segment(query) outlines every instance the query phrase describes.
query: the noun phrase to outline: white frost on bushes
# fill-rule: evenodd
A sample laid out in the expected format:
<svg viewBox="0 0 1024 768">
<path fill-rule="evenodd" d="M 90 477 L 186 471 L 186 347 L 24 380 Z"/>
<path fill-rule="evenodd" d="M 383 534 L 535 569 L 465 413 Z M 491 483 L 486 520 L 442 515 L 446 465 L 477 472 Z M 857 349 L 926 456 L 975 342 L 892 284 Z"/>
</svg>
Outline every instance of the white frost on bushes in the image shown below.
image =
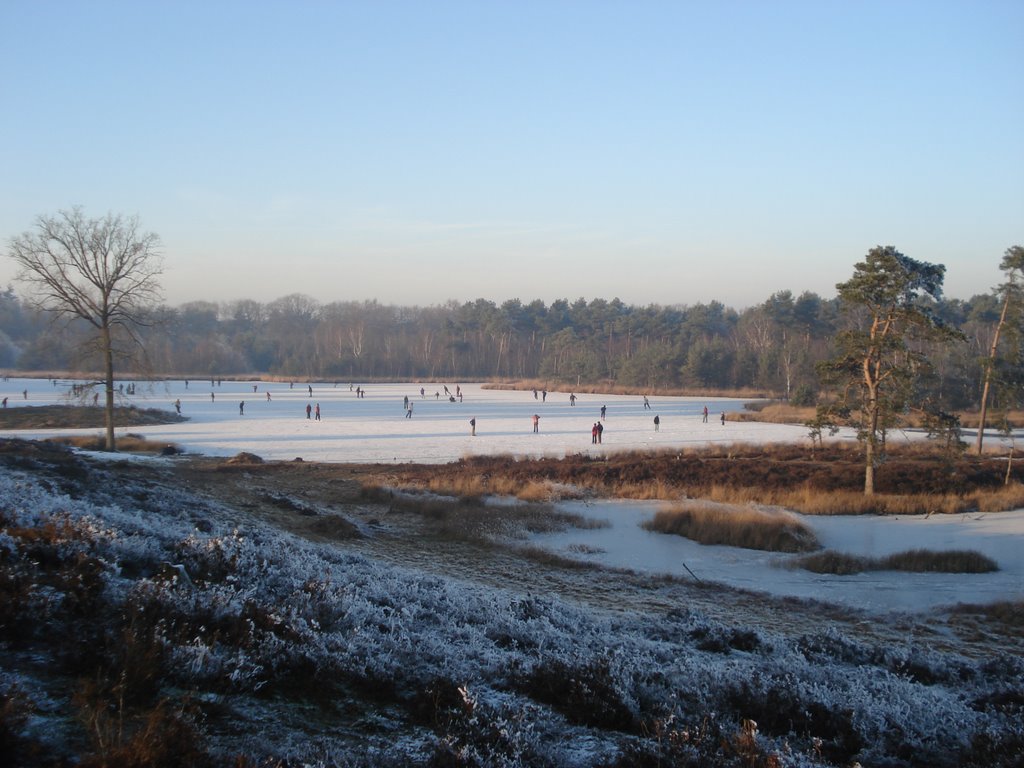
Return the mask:
<svg viewBox="0 0 1024 768">
<path fill-rule="evenodd" d="M 732 711 L 725 696 L 744 686 L 755 696 L 777 690 L 799 702 L 820 704 L 826 711 L 851 711 L 851 721 L 865 745 L 859 759 L 869 764 L 876 749 L 894 735 L 926 754 L 957 748 L 974 732 L 1022 727 L 998 715 L 973 709 L 971 684 L 987 678 L 973 660 L 935 653 L 914 655 L 940 678 L 929 686 L 879 665 L 879 658 L 897 671 L 915 648 L 887 648 L 870 662 L 859 644 L 823 630 L 815 650 L 800 650 L 789 638 L 758 628 L 754 650 L 718 652 L 697 649 L 693 633 L 727 636 L 731 630 L 696 613 L 604 615 L 558 599 L 472 585 L 395 567 L 295 537 L 185 493 L 162 494 L 140 510 L 127 499 L 97 504 L 57 493 L 23 473 L 0 474 L 0 497 L 6 500 L 6 514 L 17 524 L 29 527 L 63 515 L 85 534 L 92 554 L 110 565 L 104 574 L 111 596 L 159 603 L 169 613 L 210 623 L 190 638 L 175 637 L 169 626 L 164 637 L 179 685 L 233 696 L 237 712 L 256 712 L 257 702 L 244 698 L 272 685 L 297 665 L 310 664 L 324 683 L 360 680 L 371 686 L 385 682 L 410 693 L 441 679 L 456 685 L 470 726 L 489 729 L 505 757 L 475 755 L 481 763 L 513 765 L 539 753 L 557 765 L 583 765 L 614 752 L 622 734 L 570 724 L 561 713 L 518 692 L 526 676 L 545 665 L 561 664 L 570 669 L 601 668 L 621 707 L 635 717 L 658 710 L 667 723 Z M 305 742 L 268 719 L 242 743 L 312 764 L 330 764 L 331 736 Z M 395 760 L 394 749 L 421 750 L 430 740 L 426 731 L 366 746 Z M 164 561 L 185 566 L 192 584 L 159 575 Z M 245 636 L 228 643 L 210 629 L 214 626 L 246 627 Z M 471 758 L 480 747 L 452 736 L 451 749 Z M 784 756 L 787 735 L 766 736 L 758 738 Z M 814 764 L 806 753 L 788 758 L 790 765 Z M 14 551 L 11 538 L 0 534 L 0 550 Z"/>
</svg>

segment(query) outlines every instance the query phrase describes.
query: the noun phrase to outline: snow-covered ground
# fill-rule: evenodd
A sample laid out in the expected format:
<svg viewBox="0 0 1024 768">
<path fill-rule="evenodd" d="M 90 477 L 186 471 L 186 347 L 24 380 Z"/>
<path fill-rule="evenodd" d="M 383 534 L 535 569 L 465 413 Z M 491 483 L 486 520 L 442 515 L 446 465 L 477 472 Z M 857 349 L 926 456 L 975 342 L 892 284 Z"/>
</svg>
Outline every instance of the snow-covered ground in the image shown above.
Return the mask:
<svg viewBox="0 0 1024 768">
<path fill-rule="evenodd" d="M 453 396 L 458 385 L 462 398 L 450 403 L 441 384 L 367 384 L 364 397 L 356 397 L 362 383 L 284 383 L 193 380 L 137 384 L 136 395 L 121 398 L 140 407 L 172 409 L 177 398 L 189 422 L 125 430 L 207 455 L 230 456 L 246 450 L 268 459 L 343 462 L 406 462 L 443 463 L 474 454 L 550 455 L 593 454 L 628 449 L 695 447 L 715 443 L 803 442 L 808 436 L 804 427 L 730 421 L 727 415 L 743 409 L 744 401 L 734 399 L 651 397 L 649 410 L 639 396 L 581 394 L 571 406 L 568 392 L 537 393 L 483 389 L 479 384 L 447 384 Z M 538 536 L 536 544 L 605 565 L 655 573 L 671 573 L 784 596 L 816 598 L 874 610 L 920 610 L 959 602 L 976 603 L 1024 599 L 1024 509 L 1009 513 L 919 517 L 806 517 L 824 547 L 851 554 L 879 556 L 914 548 L 976 550 L 996 560 L 1001 570 L 992 574 L 954 575 L 877 572 L 851 576 L 828 576 L 780 567 L 789 556 L 697 544 L 683 538 L 644 531 L 638 524 L 653 514 L 656 504 L 608 502 L 564 506 L 611 523 L 611 527 Z M 0 384 L 10 407 L 71 402 L 69 381 L 11 379 Z M 607 408 L 602 445 L 592 445 L 590 432 L 603 404 Z M 69 430 L 42 430 L 7 434 L 38 438 Z M 305 405 L 320 406 L 321 421 L 306 417 Z M 540 415 L 539 433 L 532 433 L 532 414 Z M 407 419 L 403 397 L 412 401 L 412 416 Z M 476 436 L 470 436 L 469 419 L 476 418 Z M 653 415 L 660 416 L 660 430 L 654 431 Z M 701 418 L 705 404 L 710 411 L 707 424 Z M 918 439 L 918 435 L 907 433 L 895 439 Z M 851 440 L 848 432 L 835 439 Z"/>
</svg>

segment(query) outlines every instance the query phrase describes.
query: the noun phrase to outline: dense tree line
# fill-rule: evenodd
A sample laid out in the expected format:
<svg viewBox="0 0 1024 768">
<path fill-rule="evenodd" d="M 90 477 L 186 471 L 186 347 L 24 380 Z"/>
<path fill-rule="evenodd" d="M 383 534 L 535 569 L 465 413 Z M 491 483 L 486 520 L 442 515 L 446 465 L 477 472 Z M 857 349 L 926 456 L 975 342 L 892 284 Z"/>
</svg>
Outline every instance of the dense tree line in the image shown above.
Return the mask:
<svg viewBox="0 0 1024 768">
<path fill-rule="evenodd" d="M 616 299 L 493 302 L 484 299 L 426 307 L 388 306 L 375 301 L 322 303 L 297 293 L 266 303 L 244 300 L 221 303 L 199 302 L 152 308 L 149 325 L 142 330 L 146 358 L 136 374 L 220 377 L 258 373 L 305 379 L 346 381 L 531 379 L 557 386 L 603 385 L 644 390 L 754 390 L 808 405 L 816 400 L 822 385 L 815 367 L 833 355 L 837 339 L 852 321 L 839 298 L 779 291 L 758 305 L 738 311 L 715 301 L 688 306 L 629 306 Z M 921 342 L 915 352 L 932 363 L 920 381 L 921 395 L 956 409 L 978 406 L 987 356 L 1004 306 L 999 291 L 966 300 L 933 299 L 927 310 L 963 333 L 963 341 Z M 9 370 L 89 370 L 90 362 L 73 326 L 59 334 L 48 333 L 47 319 L 9 288 L 0 294 L 0 365 Z M 1022 360 L 1020 335 L 1004 330 L 1003 351 L 998 361 L 1004 381 L 1019 381 Z M 1003 386 L 995 397 L 1013 397 L 1014 387 Z"/>
</svg>

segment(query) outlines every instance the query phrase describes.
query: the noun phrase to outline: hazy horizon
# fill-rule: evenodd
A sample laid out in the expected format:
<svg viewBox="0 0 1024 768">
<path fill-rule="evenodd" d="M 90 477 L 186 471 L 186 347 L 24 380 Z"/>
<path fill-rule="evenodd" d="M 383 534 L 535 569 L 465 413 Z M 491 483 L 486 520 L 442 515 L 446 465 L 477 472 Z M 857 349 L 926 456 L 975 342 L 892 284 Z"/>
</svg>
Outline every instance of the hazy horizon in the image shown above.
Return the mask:
<svg viewBox="0 0 1024 768">
<path fill-rule="evenodd" d="M 95 4 L 9 4 L 4 11 L 5 45 L 0 48 L 0 94 L 9 110 L 0 147 L 0 243 L 31 228 L 36 217 L 81 204 L 88 215 L 133 214 L 163 241 L 166 303 L 250 299 L 265 302 L 298 292 L 322 302 L 376 300 L 386 305 L 435 306 L 446 302 L 618 298 L 628 305 L 691 305 L 715 300 L 739 310 L 762 302 L 779 289 L 831 298 L 872 246 L 892 245 L 913 259 L 946 265 L 945 295 L 961 299 L 988 292 L 1002 279 L 998 265 L 1006 248 L 1024 242 L 1024 141 L 1021 137 L 1024 5 L 1018 2 L 869 2 L 850 5 L 806 2 L 472 3 L 391 4 L 250 2 L 142 4 L 114 0 Z M 14 263 L 0 257 L 0 287 L 13 281 Z"/>
</svg>

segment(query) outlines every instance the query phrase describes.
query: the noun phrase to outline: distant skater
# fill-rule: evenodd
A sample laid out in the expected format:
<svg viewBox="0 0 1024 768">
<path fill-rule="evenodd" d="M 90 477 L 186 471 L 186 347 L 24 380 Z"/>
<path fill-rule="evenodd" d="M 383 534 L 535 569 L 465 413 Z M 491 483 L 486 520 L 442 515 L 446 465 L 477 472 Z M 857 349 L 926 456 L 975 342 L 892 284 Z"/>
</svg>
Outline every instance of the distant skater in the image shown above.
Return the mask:
<svg viewBox="0 0 1024 768">
<path fill-rule="evenodd" d="M 239 414 L 240 416 L 244 415 L 245 400 L 244 402 L 244 400 L 239 403 Z"/>
<path fill-rule="evenodd" d="M 654 429 L 656 432 L 660 431 L 660 416 L 656 415 L 655 416 L 653 420 L 654 425 Z"/>
<path fill-rule="evenodd" d="M 575 406 L 577 397 L 576 397 L 574 393 L 571 393 L 569 398 L 570 404 L 570 406 Z"/>
<path fill-rule="evenodd" d="M 597 440 L 598 444 L 603 444 L 603 433 L 604 429 L 603 425 L 600 421 L 596 424 L 597 432 Z"/>
<path fill-rule="evenodd" d="M 308 385 L 308 393 L 311 398 L 313 394 L 313 391 L 311 385 Z"/>
<path fill-rule="evenodd" d="M 721 423 L 724 427 L 726 420 L 726 416 L 724 412 L 722 412 L 720 417 L 721 421 Z"/>
<path fill-rule="evenodd" d="M 175 403 L 174 403 L 176 410 L 177 414 L 180 415 L 181 413 L 181 403 L 180 399 L 176 399 Z M 5 400 L 5 404 L 6 406 L 6 402 Z"/>
<path fill-rule="evenodd" d="M 645 410 L 650 410 L 651 408 L 648 398 L 645 394 L 643 397 L 643 406 Z"/>
<path fill-rule="evenodd" d="M 598 440 L 598 422 L 595 422 L 592 428 L 592 444 L 597 444 Z"/>
<path fill-rule="evenodd" d="M 606 415 L 606 406 L 602 405 L 600 409 L 600 417 L 603 421 L 604 420 Z"/>
<path fill-rule="evenodd" d="M 546 402 L 547 392 L 547 390 L 542 390 L 542 402 Z"/>
<path fill-rule="evenodd" d="M 535 413 L 532 417 L 533 432 L 538 434 L 539 430 L 539 415 Z"/>
<path fill-rule="evenodd" d="M 216 401 L 215 400 L 215 394 L 216 393 L 212 392 L 210 393 L 211 401 L 212 402 Z"/>
<path fill-rule="evenodd" d="M 271 401 L 271 394 L 269 390 L 266 393 L 266 399 L 268 402 Z"/>
<path fill-rule="evenodd" d="M 8 406 L 8 397 L 5 396 L 2 400 L 2 408 L 6 409 Z"/>
<path fill-rule="evenodd" d="M 708 415 L 709 415 L 707 406 L 705 405 L 703 408 L 703 418 L 702 422 L 704 423 L 708 423 Z"/>
<path fill-rule="evenodd" d="M 469 420 L 469 422 L 471 429 L 471 436 L 475 436 L 476 432 L 476 422 L 475 417 Z"/>
<path fill-rule="evenodd" d="M 413 402 L 410 401 L 408 404 L 405 417 L 411 420 L 413 413 Z"/>
<path fill-rule="evenodd" d="M 308 421 L 311 417 L 312 407 L 308 402 L 305 408 L 306 416 L 306 417 Z"/>
<path fill-rule="evenodd" d="M 319 403 L 317 403 L 314 410 L 315 420 L 320 422 L 321 418 L 321 413 Z"/>
</svg>

